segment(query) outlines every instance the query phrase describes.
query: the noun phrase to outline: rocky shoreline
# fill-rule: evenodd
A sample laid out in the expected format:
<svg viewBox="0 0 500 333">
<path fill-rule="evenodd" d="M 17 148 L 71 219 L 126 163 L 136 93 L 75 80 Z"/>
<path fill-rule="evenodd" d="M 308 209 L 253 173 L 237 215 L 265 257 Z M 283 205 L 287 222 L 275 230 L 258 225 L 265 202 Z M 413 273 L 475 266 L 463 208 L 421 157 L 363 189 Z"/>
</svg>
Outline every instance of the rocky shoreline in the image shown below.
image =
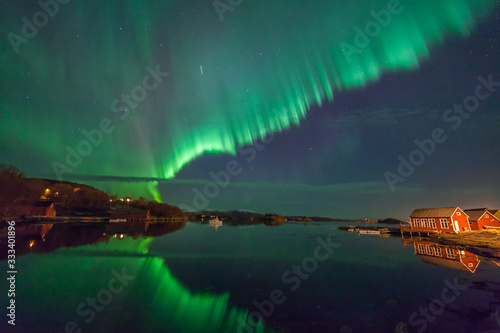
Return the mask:
<svg viewBox="0 0 500 333">
<path fill-rule="evenodd" d="M 437 243 L 445 245 L 457 246 L 461 246 L 471 250 L 471 252 L 485 256 L 489 256 L 500 257 L 500 230 L 481 230 L 477 231 L 471 231 L 458 234 L 452 233 L 431 234 L 428 238 Z"/>
</svg>

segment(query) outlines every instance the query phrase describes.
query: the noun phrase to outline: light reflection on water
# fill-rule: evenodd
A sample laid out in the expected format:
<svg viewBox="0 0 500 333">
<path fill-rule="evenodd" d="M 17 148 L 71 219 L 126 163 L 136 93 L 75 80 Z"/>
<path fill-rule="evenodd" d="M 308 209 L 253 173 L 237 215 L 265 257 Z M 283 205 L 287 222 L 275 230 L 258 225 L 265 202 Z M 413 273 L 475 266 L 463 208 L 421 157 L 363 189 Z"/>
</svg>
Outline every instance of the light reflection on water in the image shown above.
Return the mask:
<svg viewBox="0 0 500 333">
<path fill-rule="evenodd" d="M 18 228 L 17 320 L 16 327 L 43 332 L 63 332 L 66 324 L 72 322 L 84 332 L 144 331 L 195 332 L 279 331 L 292 332 L 349 332 L 384 331 L 404 330 L 404 325 L 417 331 L 424 328 L 429 332 L 475 332 L 493 330 L 496 324 L 494 315 L 499 303 L 500 292 L 498 259 L 481 257 L 469 251 L 439 245 L 421 240 L 356 234 L 337 230 L 339 223 L 287 224 L 277 227 L 258 225 L 241 227 L 224 225 L 215 229 L 206 224 L 194 223 L 154 226 L 147 230 L 112 229 L 102 226 L 76 225 L 60 225 Z M 448 282 L 466 286 L 438 315 L 429 314 L 428 319 L 422 311 L 438 301 Z M 319 238 L 340 245 L 327 254 L 326 250 L 320 253 L 326 260 L 314 260 Z M 261 317 L 265 320 L 253 328 L 250 316 L 256 319 Z M 118 276 L 133 277 L 121 284 Z M 8 290 L 6 282 L 2 281 L 0 288 Z M 5 259 L 1 264 L 6 272 Z"/>
</svg>

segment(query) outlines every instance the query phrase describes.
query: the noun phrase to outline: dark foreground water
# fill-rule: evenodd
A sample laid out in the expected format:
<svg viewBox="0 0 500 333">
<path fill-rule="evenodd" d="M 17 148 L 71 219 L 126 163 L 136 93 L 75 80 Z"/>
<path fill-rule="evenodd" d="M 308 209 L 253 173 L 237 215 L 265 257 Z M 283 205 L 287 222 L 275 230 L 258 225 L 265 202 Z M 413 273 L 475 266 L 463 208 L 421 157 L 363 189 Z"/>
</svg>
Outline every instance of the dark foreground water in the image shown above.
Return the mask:
<svg viewBox="0 0 500 333">
<path fill-rule="evenodd" d="M 6 240 L 6 229 L 2 230 L 2 250 L 0 268 L 4 277 L 0 284 L 2 309 L 1 332 L 275 332 L 500 332 L 500 259 L 479 257 L 470 252 L 429 243 L 392 237 L 364 235 L 336 230 L 339 223 L 285 224 L 281 226 L 222 226 L 216 230 L 207 224 L 188 223 L 149 227 L 148 231 L 134 231 L 104 226 L 75 226 L 16 227 L 15 297 L 7 294 L 9 289 Z M 7 307 L 11 299 L 15 299 L 15 326 L 8 324 Z"/>
</svg>

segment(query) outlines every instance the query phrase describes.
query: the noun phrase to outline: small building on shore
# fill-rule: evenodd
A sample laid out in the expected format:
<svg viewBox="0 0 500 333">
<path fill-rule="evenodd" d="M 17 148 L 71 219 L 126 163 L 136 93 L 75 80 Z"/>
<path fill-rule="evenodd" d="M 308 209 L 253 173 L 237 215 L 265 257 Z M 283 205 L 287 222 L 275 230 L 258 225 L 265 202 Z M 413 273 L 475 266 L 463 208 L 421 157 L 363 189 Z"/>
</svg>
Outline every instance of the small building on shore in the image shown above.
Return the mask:
<svg viewBox="0 0 500 333">
<path fill-rule="evenodd" d="M 117 209 L 110 213 L 110 217 L 109 222 L 110 227 L 117 228 L 123 227 L 130 231 L 131 228 L 140 230 L 147 231 L 151 218 L 149 210 L 145 210 L 127 207 L 128 208 L 121 208 Z M 115 230 L 114 233 L 126 233 L 123 231 L 119 232 Z"/>
<path fill-rule="evenodd" d="M 53 202 L 49 200 L 40 200 L 30 204 L 23 204 L 20 208 L 20 215 L 27 217 L 39 217 L 52 218 L 56 216 L 56 210 Z"/>
<path fill-rule="evenodd" d="M 469 217 L 469 222 L 472 230 L 481 230 L 487 227 L 500 227 L 500 218 L 494 215 L 500 211 L 496 209 L 492 210 L 487 208 L 479 208 L 475 209 L 469 209 L 464 211 Z"/>
<path fill-rule="evenodd" d="M 401 224 L 401 231 L 404 232 L 431 233 L 437 233 L 441 232 L 456 233 L 464 232 L 472 230 L 469 224 L 469 217 L 463 210 L 458 207 L 445 207 L 443 208 L 426 208 L 414 210 L 410 216 L 410 221 L 403 224 Z"/>
</svg>

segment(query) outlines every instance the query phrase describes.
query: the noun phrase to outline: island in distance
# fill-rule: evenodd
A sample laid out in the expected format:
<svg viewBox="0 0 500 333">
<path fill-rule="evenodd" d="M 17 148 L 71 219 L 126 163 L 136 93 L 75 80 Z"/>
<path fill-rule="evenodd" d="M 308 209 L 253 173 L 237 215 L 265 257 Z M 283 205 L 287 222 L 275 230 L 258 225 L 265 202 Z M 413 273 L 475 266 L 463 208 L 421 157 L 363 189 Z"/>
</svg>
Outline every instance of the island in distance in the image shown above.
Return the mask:
<svg viewBox="0 0 500 333">
<path fill-rule="evenodd" d="M 267 225 L 281 225 L 286 221 L 309 222 L 347 222 L 386 223 L 399 224 L 401 221 L 395 219 L 375 220 L 364 219 L 352 220 L 313 216 L 285 216 L 273 213 L 263 214 L 241 210 L 221 211 L 186 212 L 175 206 L 148 200 L 142 198 L 134 199 L 129 196 L 120 198 L 116 195 L 111 195 L 93 187 L 73 182 L 28 177 L 15 166 L 4 164 L 0 167 L 0 221 L 16 220 L 16 222 L 78 222 L 82 220 L 89 222 L 108 222 L 112 220 L 147 220 L 151 223 L 166 222 L 204 221 L 217 217 L 227 225 L 258 224 L 263 223 Z"/>
</svg>

